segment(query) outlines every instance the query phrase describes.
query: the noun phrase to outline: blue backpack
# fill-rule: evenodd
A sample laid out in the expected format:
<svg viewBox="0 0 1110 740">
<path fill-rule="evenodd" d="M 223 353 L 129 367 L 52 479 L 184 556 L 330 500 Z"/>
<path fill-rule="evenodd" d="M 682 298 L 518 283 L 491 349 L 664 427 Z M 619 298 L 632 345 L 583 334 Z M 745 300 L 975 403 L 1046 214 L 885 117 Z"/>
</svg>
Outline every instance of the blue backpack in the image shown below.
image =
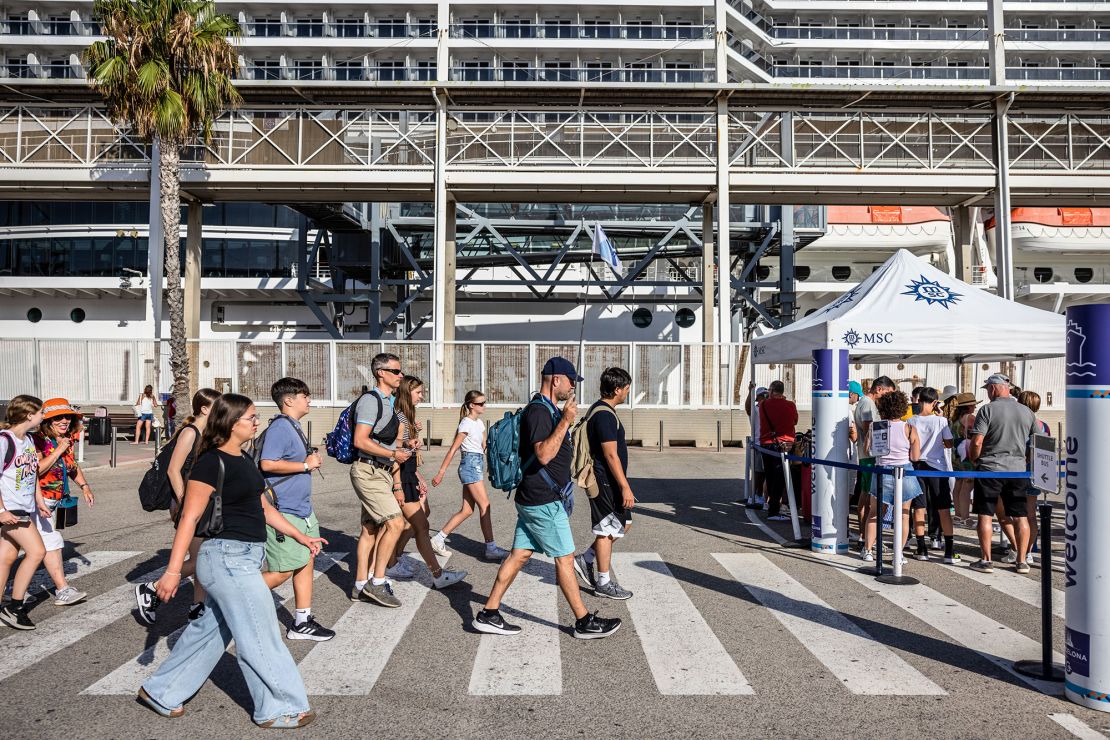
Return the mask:
<svg viewBox="0 0 1110 740">
<path fill-rule="evenodd" d="M 505 412 L 503 418 L 492 425 L 487 436 L 487 453 L 489 480 L 493 488 L 510 493 L 518 487 L 523 477 L 523 468 L 520 456 L 520 426 L 523 413 L 530 404 L 543 402 L 537 398 L 513 412 Z"/>
<path fill-rule="evenodd" d="M 340 413 L 333 431 L 325 435 L 325 448 L 328 455 L 343 464 L 352 464 L 357 457 L 357 451 L 353 444 L 353 435 L 356 422 L 355 415 L 355 410 L 359 402 L 369 391 L 360 395 L 353 403 Z M 379 399 L 379 416 L 381 411 L 381 403 Z"/>
</svg>

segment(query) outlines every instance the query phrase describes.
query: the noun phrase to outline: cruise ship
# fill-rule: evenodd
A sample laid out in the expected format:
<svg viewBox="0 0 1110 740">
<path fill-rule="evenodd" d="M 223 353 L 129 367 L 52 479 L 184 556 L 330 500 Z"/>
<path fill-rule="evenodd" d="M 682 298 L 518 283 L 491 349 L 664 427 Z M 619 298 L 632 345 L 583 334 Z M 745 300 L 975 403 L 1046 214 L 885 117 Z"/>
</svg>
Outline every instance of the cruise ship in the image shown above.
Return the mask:
<svg viewBox="0 0 1110 740">
<path fill-rule="evenodd" d="M 327 340 L 654 343 L 742 342 L 751 332 L 810 313 L 850 288 L 901 247 L 986 290 L 996 290 L 995 213 L 981 165 L 990 144 L 990 98 L 1011 90 L 1060 98 L 1033 126 L 1021 122 L 1009 154 L 1023 163 L 1067 159 L 1069 172 L 1105 158 L 1108 131 L 1094 118 L 1052 123 L 1075 99 L 1110 92 L 1110 3 L 1030 1 L 751 0 L 614 3 L 302 0 L 290 3 L 217 2 L 240 26 L 238 83 L 251 111 L 216 128 L 232 155 L 201 159 L 220 164 L 281 159 L 284 106 L 306 105 L 296 147 L 345 146 L 338 158 L 368 157 L 394 166 L 397 188 L 338 188 L 244 186 L 224 199 L 200 182 L 186 183 L 181 246 L 197 270 L 188 331 L 195 340 Z M 110 188 L 4 189 L 0 196 L 0 338 L 134 340 L 169 335 L 151 304 L 149 194 L 123 179 Z M 574 195 L 594 178 L 592 163 L 619 154 L 638 167 L 674 157 L 677 183 L 685 165 L 711 159 L 713 100 L 739 136 L 731 144 L 757 175 L 776 170 L 771 138 L 785 146 L 786 113 L 767 112 L 796 98 L 829 101 L 820 121 L 789 124 L 796 145 L 832 168 L 859 136 L 859 168 L 890 163 L 892 177 L 947 145 L 942 162 L 968 162 L 946 172 L 982 178 L 962 196 L 891 186 L 885 193 L 799 189 L 795 205 L 757 178 L 718 202 L 677 188 L 664 199 L 628 189 Z M 69 127 L 103 128 L 80 61 L 82 50 L 100 34 L 90 1 L 11 0 L 0 18 L 0 82 L 8 111 L 2 135 L 26 138 L 28 127 L 46 131 L 29 158 L 25 151 L 0 170 L 75 148 L 58 134 Z M 1110 209 L 1078 191 L 1074 202 L 1017 203 L 1011 210 L 1015 298 L 1051 310 L 1110 297 Z M 504 162 L 505 202 L 480 202 L 481 183 L 462 188 L 451 220 L 436 197 L 414 198 L 404 176 L 420 136 L 442 136 L 451 158 L 471 158 L 494 175 Z M 580 175 L 560 169 L 547 198 L 534 186 L 511 189 L 513 167 L 536 153 L 572 160 Z M 376 142 L 337 124 L 343 108 L 378 100 L 397 101 L 380 120 L 395 133 Z M 433 283 L 444 262 L 436 239 L 439 218 L 453 248 L 450 312 L 436 313 Z M 597 226 L 613 241 L 628 273 L 624 279 L 590 256 Z M 958 121 L 897 116 L 902 102 L 967 111 Z M 439 108 L 466 98 L 503 111 L 443 116 Z M 722 256 L 733 288 L 723 311 L 713 297 Z M 656 112 L 672 98 L 703 106 L 708 114 Z M 861 112 L 857 129 L 849 119 L 862 100 L 895 114 Z M 766 101 L 737 113 L 727 108 L 747 94 Z M 617 107 L 641 101 L 643 124 Z M 578 110 L 583 120 L 567 123 L 563 110 Z M 728 220 L 728 245 L 720 248 L 721 224 Z M 988 18 L 1001 8 L 995 39 Z M 927 119 L 928 139 L 913 128 Z"/>
</svg>

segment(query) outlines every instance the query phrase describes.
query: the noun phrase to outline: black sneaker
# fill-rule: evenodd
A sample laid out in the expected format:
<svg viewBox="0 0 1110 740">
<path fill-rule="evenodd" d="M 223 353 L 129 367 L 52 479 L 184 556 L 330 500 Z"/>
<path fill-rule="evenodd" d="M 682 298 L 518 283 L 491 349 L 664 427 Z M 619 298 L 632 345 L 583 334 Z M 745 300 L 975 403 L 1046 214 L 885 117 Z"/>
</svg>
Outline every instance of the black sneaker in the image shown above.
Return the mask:
<svg viewBox="0 0 1110 740">
<path fill-rule="evenodd" d="M 27 608 L 25 604 L 17 604 L 13 602 L 4 606 L 0 611 L 0 621 L 12 628 L 19 630 L 33 630 L 36 628 L 34 624 L 27 614 Z"/>
<path fill-rule="evenodd" d="M 308 640 L 320 642 L 327 641 L 335 637 L 336 632 L 320 625 L 310 616 L 306 622 L 289 628 L 287 632 L 287 638 L 291 640 Z"/>
<path fill-rule="evenodd" d="M 135 596 L 139 618 L 145 625 L 153 625 L 156 620 L 156 611 L 161 602 L 152 583 L 142 583 L 135 586 Z"/>
<path fill-rule="evenodd" d="M 574 637 L 580 639 L 597 639 L 606 637 L 617 631 L 621 625 L 621 619 L 617 618 L 610 619 L 598 617 L 596 612 L 587 614 L 584 618 L 576 620 L 574 627 Z"/>
<path fill-rule="evenodd" d="M 493 610 L 481 609 L 477 614 L 473 622 L 474 628 L 481 632 L 490 634 L 513 635 L 520 633 L 522 631 L 520 626 L 507 623 L 502 617 L 498 610 Z"/>
<path fill-rule="evenodd" d="M 205 614 L 206 608 L 204 603 L 198 602 L 191 605 L 188 611 L 188 620 L 191 622 L 201 618 Z"/>
</svg>

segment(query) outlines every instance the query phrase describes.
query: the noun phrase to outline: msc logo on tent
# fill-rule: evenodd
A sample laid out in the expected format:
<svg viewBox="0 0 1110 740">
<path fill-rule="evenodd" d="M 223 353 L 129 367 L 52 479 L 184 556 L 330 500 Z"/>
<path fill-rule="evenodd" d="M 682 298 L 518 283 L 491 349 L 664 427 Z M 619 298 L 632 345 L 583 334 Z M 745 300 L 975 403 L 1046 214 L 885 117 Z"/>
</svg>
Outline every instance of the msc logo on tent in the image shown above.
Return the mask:
<svg viewBox="0 0 1110 740">
<path fill-rule="evenodd" d="M 905 286 L 908 290 L 901 294 L 914 296 L 915 301 L 925 301 L 928 305 L 939 304 L 947 309 L 952 304 L 959 302 L 962 295 L 955 292 L 949 288 L 940 284 L 939 281 L 931 281 L 922 275 L 919 280 L 914 280 L 909 284 Z"/>
<path fill-rule="evenodd" d="M 822 313 L 826 313 L 834 310 L 855 300 L 860 290 L 860 286 L 857 286 L 848 291 L 835 301 L 826 307 Z"/>
<path fill-rule="evenodd" d="M 893 343 L 893 332 L 888 332 L 862 333 L 850 328 L 841 338 L 849 348 L 854 348 L 861 343 L 868 345 L 876 345 L 889 344 Z"/>
</svg>

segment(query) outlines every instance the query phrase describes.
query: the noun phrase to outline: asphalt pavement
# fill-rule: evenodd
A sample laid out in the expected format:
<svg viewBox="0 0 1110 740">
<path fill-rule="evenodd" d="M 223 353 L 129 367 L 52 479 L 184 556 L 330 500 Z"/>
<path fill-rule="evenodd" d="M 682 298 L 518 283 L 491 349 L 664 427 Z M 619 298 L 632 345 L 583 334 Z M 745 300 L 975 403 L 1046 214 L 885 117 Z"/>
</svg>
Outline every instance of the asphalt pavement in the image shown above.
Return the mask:
<svg viewBox="0 0 1110 740">
<path fill-rule="evenodd" d="M 571 636 L 572 614 L 557 592 L 551 564 L 537 557 L 505 597 L 504 614 L 525 628 L 519 637 L 482 636 L 469 626 L 492 584 L 498 565 L 481 560 L 483 546 L 476 516 L 449 538 L 450 565 L 470 571 L 465 582 L 442 592 L 428 589 L 426 579 L 396 585 L 405 607 L 389 610 L 348 600 L 359 513 L 345 467 L 329 460 L 314 482 L 316 511 L 329 544 L 316 581 L 315 617 L 340 632 L 333 643 L 289 642 L 320 718 L 298 737 L 674 738 L 679 737 L 1072 737 L 1110 731 L 1110 716 L 1071 704 L 1056 686 L 1021 679 L 1009 669 L 1011 659 L 1040 657 L 1039 565 L 1026 577 L 1000 567 L 991 577 L 970 575 L 965 565 L 974 559 L 970 530 L 959 531 L 964 565 L 910 561 L 905 570 L 922 582 L 915 586 L 884 586 L 855 571 L 863 563 L 854 557 L 826 558 L 779 544 L 790 537 L 790 523 L 773 523 L 735 503 L 742 491 L 740 451 L 632 450 L 630 474 L 638 500 L 630 535 L 616 546 L 615 577 L 636 595 L 624 603 L 583 595 L 589 609 L 625 620 L 621 631 L 606 640 L 579 641 Z M 162 719 L 134 702 L 134 689 L 167 653 L 167 641 L 185 622 L 188 586 L 147 629 L 135 617 L 130 584 L 166 565 L 172 532 L 165 513 L 145 513 L 135 492 L 145 464 L 88 470 L 97 500 L 67 537 L 74 585 L 90 593 L 86 604 L 62 608 L 41 600 L 30 613 L 39 629 L 23 634 L 0 626 L 0 728 L 10 738 L 153 738 L 255 735 L 248 692 L 232 654 L 225 657 L 179 720 Z M 458 507 L 461 489 L 453 470 L 431 495 L 433 526 L 443 523 Z M 515 519 L 512 503 L 495 490 L 491 496 L 497 542 L 509 548 Z M 583 497 L 572 518 L 579 549 L 589 541 L 589 511 Z M 1062 650 L 1062 600 L 1053 606 L 1056 649 Z M 434 472 L 444 450 L 431 450 L 424 470 Z M 290 624 L 288 600 L 277 614 Z"/>
</svg>

